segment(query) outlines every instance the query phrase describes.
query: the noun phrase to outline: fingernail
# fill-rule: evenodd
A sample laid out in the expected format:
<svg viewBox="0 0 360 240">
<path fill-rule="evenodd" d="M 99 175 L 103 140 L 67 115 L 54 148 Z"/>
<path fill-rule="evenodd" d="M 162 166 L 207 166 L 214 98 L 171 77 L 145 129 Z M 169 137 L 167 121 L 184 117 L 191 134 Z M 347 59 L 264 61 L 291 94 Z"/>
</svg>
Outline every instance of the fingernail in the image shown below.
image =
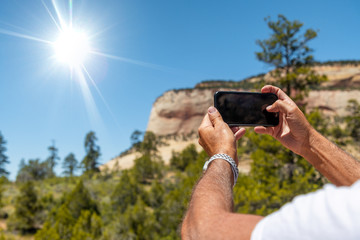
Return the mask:
<svg viewBox="0 0 360 240">
<path fill-rule="evenodd" d="M 208 112 L 211 113 L 215 113 L 217 111 L 216 108 L 211 106 L 210 108 L 209 106 Z"/>
<path fill-rule="evenodd" d="M 272 106 L 273 105 L 270 105 L 265 108 L 268 110 L 270 110 Z"/>
</svg>

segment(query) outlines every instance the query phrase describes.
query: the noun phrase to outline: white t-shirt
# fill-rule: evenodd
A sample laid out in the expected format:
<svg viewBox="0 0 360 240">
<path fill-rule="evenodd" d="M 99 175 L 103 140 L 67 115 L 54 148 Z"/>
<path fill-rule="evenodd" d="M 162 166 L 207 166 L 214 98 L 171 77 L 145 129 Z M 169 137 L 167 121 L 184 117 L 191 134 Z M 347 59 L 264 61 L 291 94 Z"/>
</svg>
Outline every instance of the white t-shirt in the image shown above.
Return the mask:
<svg viewBox="0 0 360 240">
<path fill-rule="evenodd" d="M 339 187 L 329 184 L 325 185 L 324 188 L 315 192 L 295 197 L 293 201 L 283 206 L 280 210 L 269 215 L 260 221 L 256 226 L 252 233 L 251 240 L 268 240 L 291 239 L 324 239 L 328 240 L 333 239 L 339 240 L 348 239 L 360 239 L 360 179 L 349 187 Z"/>
</svg>

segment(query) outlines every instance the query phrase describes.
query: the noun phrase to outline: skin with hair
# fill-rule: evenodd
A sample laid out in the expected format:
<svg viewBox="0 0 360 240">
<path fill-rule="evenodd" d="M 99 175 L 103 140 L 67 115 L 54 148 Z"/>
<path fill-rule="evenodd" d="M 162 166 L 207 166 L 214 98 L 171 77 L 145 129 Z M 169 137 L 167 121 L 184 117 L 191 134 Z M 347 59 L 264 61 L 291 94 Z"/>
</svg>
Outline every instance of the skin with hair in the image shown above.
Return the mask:
<svg viewBox="0 0 360 240">
<path fill-rule="evenodd" d="M 254 215 L 233 213 L 233 195 L 232 191 L 233 181 L 233 175 L 229 163 L 220 159 L 216 159 L 210 165 L 194 189 L 187 212 L 184 218 L 181 231 L 182 239 L 250 239 L 252 232 L 256 225 L 263 217 Z M 268 85 L 262 88 L 261 93 L 275 93 L 279 99 L 272 105 L 267 107 L 268 112 L 279 112 L 280 120 L 279 125 L 275 127 L 255 127 L 255 132 L 259 134 L 269 134 L 282 143 L 285 147 L 302 156 L 306 159 L 325 176 L 337 186 L 349 186 L 360 178 L 360 165 L 358 161 L 329 141 L 315 130 L 308 122 L 299 108 L 281 89 Z M 245 128 L 230 128 L 222 119 L 221 115 L 214 107 L 210 107 L 199 128 L 199 142 L 209 156 L 220 153 L 225 153 L 234 159 L 237 164 L 236 143 L 245 133 Z"/>
</svg>

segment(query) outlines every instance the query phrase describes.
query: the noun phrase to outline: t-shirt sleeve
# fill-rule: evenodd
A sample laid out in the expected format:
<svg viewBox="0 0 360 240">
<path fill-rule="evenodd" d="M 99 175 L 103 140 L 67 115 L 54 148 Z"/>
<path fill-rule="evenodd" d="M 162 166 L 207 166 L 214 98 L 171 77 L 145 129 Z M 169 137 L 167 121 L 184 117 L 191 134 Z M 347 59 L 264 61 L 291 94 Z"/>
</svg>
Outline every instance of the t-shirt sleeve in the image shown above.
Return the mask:
<svg viewBox="0 0 360 240">
<path fill-rule="evenodd" d="M 292 202 L 285 205 L 278 211 L 267 216 L 258 223 L 252 233 L 251 240 L 305 239 L 360 239 L 360 180 L 349 187 L 338 187 L 328 184 L 322 189 L 312 193 L 296 197 Z"/>
</svg>

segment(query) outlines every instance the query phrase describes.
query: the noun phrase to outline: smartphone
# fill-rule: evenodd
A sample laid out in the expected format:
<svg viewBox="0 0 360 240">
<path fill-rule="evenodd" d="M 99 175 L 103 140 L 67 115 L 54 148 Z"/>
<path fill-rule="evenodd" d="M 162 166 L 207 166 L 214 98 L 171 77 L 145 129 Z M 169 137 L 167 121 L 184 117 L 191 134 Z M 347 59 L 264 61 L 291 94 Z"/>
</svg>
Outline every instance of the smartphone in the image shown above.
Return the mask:
<svg viewBox="0 0 360 240">
<path fill-rule="evenodd" d="M 219 91 L 214 94 L 214 105 L 220 113 L 224 121 L 230 126 L 275 126 L 279 124 L 279 113 L 274 113 L 266 111 L 266 107 L 273 104 L 278 98 L 276 94 L 270 93 L 246 92 L 223 91 Z"/>
</svg>

